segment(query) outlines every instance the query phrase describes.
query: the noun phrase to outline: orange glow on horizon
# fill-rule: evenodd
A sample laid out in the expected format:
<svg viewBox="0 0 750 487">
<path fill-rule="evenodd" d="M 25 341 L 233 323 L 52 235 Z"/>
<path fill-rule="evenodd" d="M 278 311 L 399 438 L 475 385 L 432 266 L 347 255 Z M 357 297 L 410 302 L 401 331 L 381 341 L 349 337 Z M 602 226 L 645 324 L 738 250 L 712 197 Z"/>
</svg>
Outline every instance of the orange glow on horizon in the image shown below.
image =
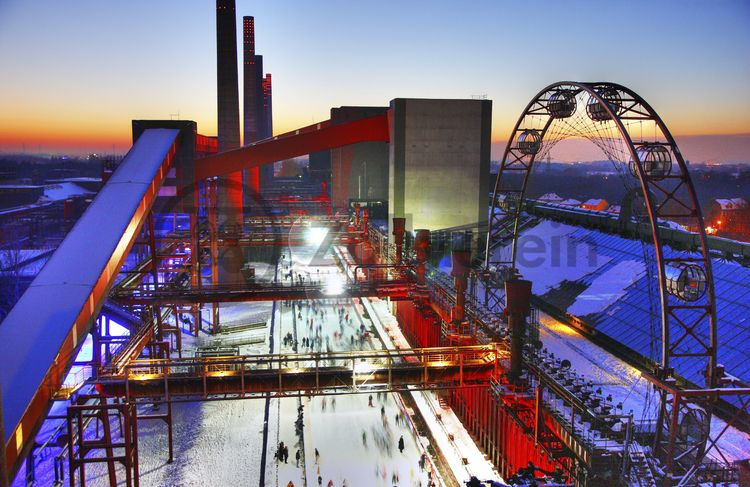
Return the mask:
<svg viewBox="0 0 750 487">
<path fill-rule="evenodd" d="M 45 119 L 39 112 L 12 120 L 0 116 L 0 152 L 20 152 L 25 145 L 27 152 L 36 152 L 37 148 L 47 152 L 77 153 L 82 154 L 95 151 L 111 151 L 113 145 L 117 153 L 125 153 L 131 145 L 131 135 L 130 120 L 113 116 L 106 119 L 97 115 L 87 119 L 87 114 L 77 117 L 66 118 L 66 114 L 58 113 Z M 327 116 L 306 120 L 280 112 L 274 121 L 274 135 L 285 133 L 329 119 Z M 500 120 L 494 119 L 493 124 L 496 128 L 492 131 L 493 159 L 501 158 L 512 127 L 506 119 Z M 696 129 L 672 132 L 677 139 L 688 137 L 749 137 L 750 132 L 734 133 L 728 131 L 710 130 L 700 134 Z M 209 114 L 199 117 L 183 117 L 181 118 L 197 120 L 199 133 L 206 135 L 216 135 L 216 125 L 214 114 Z M 575 143 L 584 139 L 570 139 Z M 700 139 L 693 142 L 700 145 Z M 555 150 L 551 157 L 556 158 Z M 159 118 L 145 116 L 140 118 Z M 561 160 L 570 159 L 563 156 Z M 714 125 L 710 129 L 718 129 Z"/>
</svg>

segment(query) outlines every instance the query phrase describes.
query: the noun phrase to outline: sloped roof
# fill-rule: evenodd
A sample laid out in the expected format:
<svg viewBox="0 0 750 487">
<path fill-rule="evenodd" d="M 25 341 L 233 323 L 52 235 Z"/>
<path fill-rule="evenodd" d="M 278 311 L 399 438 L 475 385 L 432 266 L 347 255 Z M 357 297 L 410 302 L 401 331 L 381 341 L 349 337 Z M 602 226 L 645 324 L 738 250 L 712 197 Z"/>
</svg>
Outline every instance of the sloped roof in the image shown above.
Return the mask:
<svg viewBox="0 0 750 487">
<path fill-rule="evenodd" d="M 569 241 L 561 247 L 585 249 L 586 262 L 569 258 L 565 255 L 557 256 L 557 267 L 564 267 L 571 261 L 577 267 L 586 266 L 585 272 L 576 273 L 559 269 L 546 273 L 536 272 L 546 276 L 540 286 L 534 285 L 535 294 L 554 306 L 570 312 L 578 310 L 589 314 L 578 316 L 601 333 L 646 357 L 659 360 L 661 349 L 661 329 L 658 290 L 653 245 L 587 228 L 557 224 L 554 232 L 546 219 L 525 227 L 520 238 L 537 237 L 550 249 L 555 239 Z M 750 383 L 750 356 L 747 345 L 750 341 L 750 268 L 737 263 L 716 258 L 712 260 L 715 283 L 718 329 L 718 361 L 725 365 L 728 373 Z M 704 383 L 700 371 L 695 370 L 688 378 L 698 384 Z M 664 247 L 665 258 L 688 254 Z M 646 253 L 651 256 L 644 272 L 638 272 L 639 267 L 635 263 L 643 264 Z M 580 302 L 599 299 L 600 307 Z M 611 278 L 618 282 L 607 282 Z"/>
<path fill-rule="evenodd" d="M 748 202 L 742 198 L 734 198 L 730 199 L 715 199 L 716 203 L 720 206 L 722 210 L 730 210 L 743 209 L 748 207 Z"/>
</svg>

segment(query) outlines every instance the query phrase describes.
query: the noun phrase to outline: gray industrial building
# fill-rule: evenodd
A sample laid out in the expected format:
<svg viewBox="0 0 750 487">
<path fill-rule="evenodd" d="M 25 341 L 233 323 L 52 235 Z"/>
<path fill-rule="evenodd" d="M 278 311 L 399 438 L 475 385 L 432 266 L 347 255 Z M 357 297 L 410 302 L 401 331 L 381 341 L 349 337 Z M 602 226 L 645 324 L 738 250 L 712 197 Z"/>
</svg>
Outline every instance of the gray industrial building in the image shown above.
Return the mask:
<svg viewBox="0 0 750 487">
<path fill-rule="evenodd" d="M 389 149 L 389 225 L 392 225 L 392 217 L 405 217 L 407 230 L 424 229 L 436 230 L 464 226 L 480 226 L 486 224 L 490 171 L 491 120 L 492 101 L 486 100 L 434 99 L 399 99 L 391 100 L 391 141 Z"/>
</svg>

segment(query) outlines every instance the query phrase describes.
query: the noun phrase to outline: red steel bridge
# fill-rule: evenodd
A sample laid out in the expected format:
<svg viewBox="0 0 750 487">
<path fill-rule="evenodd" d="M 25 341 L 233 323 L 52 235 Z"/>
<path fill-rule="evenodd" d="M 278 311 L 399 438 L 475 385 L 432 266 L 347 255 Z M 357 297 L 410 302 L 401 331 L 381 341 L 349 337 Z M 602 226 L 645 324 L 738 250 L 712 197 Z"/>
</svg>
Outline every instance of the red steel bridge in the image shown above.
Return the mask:
<svg viewBox="0 0 750 487">
<path fill-rule="evenodd" d="M 166 323 L 169 315 L 193 314 L 195 326 L 200 326 L 198 304 L 219 302 L 326 298 L 326 289 L 320 284 L 246 279 L 242 283 L 220 284 L 218 265 L 220 250 L 300 244 L 305 238 L 297 220 L 284 217 L 250 217 L 237 229 L 219 224 L 217 177 L 292 157 L 365 141 L 390 141 L 389 113 L 338 125 L 323 122 L 241 148 L 195 160 L 179 191 L 193 200 L 189 231 L 156 235 L 153 210 L 159 190 L 192 134 L 180 128 L 147 128 L 139 135 L 123 162 L 0 326 L 1 383 L 3 480 L 15 474 L 31 447 L 52 399 L 66 393 L 63 381 L 87 334 L 93 334 L 96 349 L 109 339 L 96 320 L 107 300 L 129 308 L 133 322 L 130 339 L 114 354 L 94 357 L 98 395 L 81 397 L 70 410 L 71 470 L 85 464 L 85 448 L 104 448 L 110 460 L 125 463 L 129 483 L 137 484 L 136 402 L 171 402 L 185 400 L 237 399 L 265 394 L 334 394 L 376 390 L 439 389 L 503 476 L 529 461 L 546 469 L 563 468 L 574 485 L 690 485 L 706 479 L 736 479 L 734 467 L 707 461 L 721 434 L 710 429 L 712 411 L 719 399 L 734 398 L 737 412 L 728 424 L 747 414 L 750 392 L 725 376 L 716 359 L 715 297 L 702 217 L 687 167 L 665 124 L 642 98 L 624 86 L 608 83 L 561 82 L 545 87 L 525 108 L 508 143 L 495 186 L 486 247 L 473 268 L 469 251 L 454 250 L 452 277 L 427 272 L 429 230 L 418 230 L 412 247 L 405 246 L 403 218 L 394 220 L 394 244 L 368 225 L 367 215 L 356 211 L 354 217 L 310 216 L 315 225 L 328 227 L 331 244 L 349 249 L 354 261 L 338 261 L 350 277 L 343 290 L 347 297 L 379 296 L 394 299 L 400 327 L 414 349 L 363 353 L 271 355 L 246 357 L 172 358 L 166 336 L 180 333 Z M 581 384 L 578 374 L 526 343 L 534 314 L 529 305 L 530 283 L 519 278 L 515 266 L 518 229 L 527 183 L 535 163 L 556 141 L 569 136 L 587 136 L 614 160 L 622 160 L 644 196 L 642 218 L 651 223 L 657 261 L 663 349 L 659 368 L 643 375 L 660 390 L 661 408 L 650 446 L 632 438 L 632 418 L 621 414 L 598 393 Z M 678 218 L 700 229 L 700 255 L 679 259 L 664 257 L 656 223 L 661 218 Z M 124 442 L 89 445 L 73 429 L 86 414 L 104 417 L 113 412 L 126 418 Z M 680 372 L 689 366 L 705 369 L 706 384 L 687 384 Z M 633 123 L 654 125 L 654 137 L 647 140 L 635 135 Z M 497 254 L 502 242 L 513 241 L 511 256 Z M 202 284 L 203 266 L 210 266 L 211 286 Z M 582 433 L 582 424 L 597 430 L 596 441 Z M 171 458 L 171 405 L 163 418 L 169 426 Z M 110 451 L 123 446 L 126 454 L 115 459 Z M 130 254 L 139 260 L 121 272 Z M 116 405 L 107 401 L 107 397 L 122 398 Z M 201 229 L 202 209 L 208 222 Z M 688 416 L 696 427 L 685 427 Z"/>
</svg>

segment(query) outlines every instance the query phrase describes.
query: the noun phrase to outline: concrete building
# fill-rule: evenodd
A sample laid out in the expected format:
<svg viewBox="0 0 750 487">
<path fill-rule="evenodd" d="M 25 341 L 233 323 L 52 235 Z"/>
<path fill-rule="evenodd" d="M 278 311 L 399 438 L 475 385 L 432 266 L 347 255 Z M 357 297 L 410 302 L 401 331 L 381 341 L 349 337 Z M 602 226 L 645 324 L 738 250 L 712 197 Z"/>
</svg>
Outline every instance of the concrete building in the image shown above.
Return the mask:
<svg viewBox="0 0 750 487">
<path fill-rule="evenodd" d="M 312 152 L 309 156 L 309 161 L 308 172 L 310 180 L 318 183 L 325 182 L 328 188 L 330 188 L 331 180 L 331 151 Z"/>
<path fill-rule="evenodd" d="M 389 226 L 392 226 L 392 217 L 406 217 L 407 230 L 424 229 L 436 230 L 466 225 L 483 225 L 487 222 L 490 169 L 491 117 L 492 102 L 488 100 L 394 99 L 390 105 L 392 111 L 389 162 Z"/>
</svg>

